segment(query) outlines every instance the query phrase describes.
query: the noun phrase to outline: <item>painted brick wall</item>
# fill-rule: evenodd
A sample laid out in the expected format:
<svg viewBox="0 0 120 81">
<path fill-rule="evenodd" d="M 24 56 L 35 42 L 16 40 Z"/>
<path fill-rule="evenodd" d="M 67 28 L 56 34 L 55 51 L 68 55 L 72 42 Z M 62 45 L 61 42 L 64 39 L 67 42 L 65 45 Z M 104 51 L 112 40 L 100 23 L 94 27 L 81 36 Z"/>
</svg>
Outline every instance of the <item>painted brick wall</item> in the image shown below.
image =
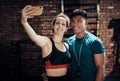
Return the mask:
<svg viewBox="0 0 120 81">
<path fill-rule="evenodd" d="M 30 40 L 23 28 L 20 22 L 21 12 L 22 8 L 26 5 L 28 4 L 33 5 L 41 5 L 44 7 L 42 15 L 28 20 L 31 25 L 36 32 L 43 35 L 50 36 L 52 35 L 52 28 L 50 24 L 51 24 L 52 18 L 60 12 L 60 1 L 58 0 L 10 0 L 12 1 L 6 0 L 0 0 L 0 55 L 1 53 L 0 60 L 0 70 L 2 75 L 5 76 L 3 75 L 20 76 L 18 75 L 24 76 L 39 75 L 39 69 L 42 68 L 41 63 L 41 52 L 39 48 Z M 105 46 L 106 52 L 106 57 L 107 55 L 106 62 L 105 75 L 109 77 L 120 77 L 120 69 L 119 71 L 120 65 L 120 49 L 119 45 L 120 37 L 120 30 L 119 26 L 120 18 L 120 1 L 118 0 L 100 0 L 100 17 L 99 19 L 100 23 L 99 34 L 99 38 L 101 38 Z M 65 13 L 68 14 L 72 10 L 76 8 L 83 8 L 92 9 L 97 8 L 94 6 L 82 6 L 77 3 L 84 4 L 93 4 L 98 2 L 98 0 L 70 0 L 70 2 L 69 2 L 65 0 Z M 89 21 L 95 22 L 88 25 L 89 30 L 90 29 L 96 29 L 96 18 L 90 18 L 89 19 Z M 89 12 L 89 17 L 92 15 L 92 16 L 96 16 L 96 13 L 93 13 Z M 72 32 L 73 31 L 69 30 L 66 36 L 68 37 Z M 92 31 L 91 32 L 95 33 L 96 30 Z"/>
</svg>

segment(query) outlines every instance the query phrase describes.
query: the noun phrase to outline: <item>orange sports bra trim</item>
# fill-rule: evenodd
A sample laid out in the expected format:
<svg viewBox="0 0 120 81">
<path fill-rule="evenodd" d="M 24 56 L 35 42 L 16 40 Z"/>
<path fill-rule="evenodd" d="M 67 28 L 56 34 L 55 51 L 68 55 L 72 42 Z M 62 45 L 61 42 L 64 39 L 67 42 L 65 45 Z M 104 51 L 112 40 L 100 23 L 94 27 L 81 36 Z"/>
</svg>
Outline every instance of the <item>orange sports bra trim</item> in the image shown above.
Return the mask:
<svg viewBox="0 0 120 81">
<path fill-rule="evenodd" d="M 54 65 L 51 64 L 49 60 L 45 62 L 46 66 L 44 67 L 47 69 L 53 69 L 66 68 L 67 66 L 67 64 Z"/>
</svg>

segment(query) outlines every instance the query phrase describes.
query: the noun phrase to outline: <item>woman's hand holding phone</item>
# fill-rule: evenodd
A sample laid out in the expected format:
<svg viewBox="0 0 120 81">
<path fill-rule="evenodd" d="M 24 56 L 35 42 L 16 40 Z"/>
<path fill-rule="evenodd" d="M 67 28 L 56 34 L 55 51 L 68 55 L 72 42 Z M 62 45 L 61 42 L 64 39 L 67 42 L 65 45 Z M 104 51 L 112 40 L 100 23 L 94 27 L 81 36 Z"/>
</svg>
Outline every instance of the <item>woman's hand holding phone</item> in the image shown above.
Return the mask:
<svg viewBox="0 0 120 81">
<path fill-rule="evenodd" d="M 37 16 L 41 15 L 43 10 L 43 6 L 33 6 L 33 8 L 34 12 L 28 15 L 33 16 Z"/>
<path fill-rule="evenodd" d="M 43 10 L 43 6 L 34 6 L 29 5 L 25 6 L 22 10 L 22 15 L 21 20 L 22 18 L 21 22 L 26 22 L 27 20 L 27 18 L 34 18 L 34 16 L 38 16 L 42 14 Z"/>
</svg>

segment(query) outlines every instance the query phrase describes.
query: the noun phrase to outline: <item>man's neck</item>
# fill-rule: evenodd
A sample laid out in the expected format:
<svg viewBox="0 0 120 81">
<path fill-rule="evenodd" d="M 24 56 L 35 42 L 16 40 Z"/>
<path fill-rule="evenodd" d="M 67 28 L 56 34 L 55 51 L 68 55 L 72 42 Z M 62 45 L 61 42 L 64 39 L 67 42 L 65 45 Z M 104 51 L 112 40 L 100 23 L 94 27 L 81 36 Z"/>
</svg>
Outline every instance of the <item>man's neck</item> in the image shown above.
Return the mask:
<svg viewBox="0 0 120 81">
<path fill-rule="evenodd" d="M 84 32 L 81 32 L 77 34 L 76 33 L 76 37 L 79 39 L 82 38 L 86 35 L 86 31 L 82 31 Z"/>
</svg>

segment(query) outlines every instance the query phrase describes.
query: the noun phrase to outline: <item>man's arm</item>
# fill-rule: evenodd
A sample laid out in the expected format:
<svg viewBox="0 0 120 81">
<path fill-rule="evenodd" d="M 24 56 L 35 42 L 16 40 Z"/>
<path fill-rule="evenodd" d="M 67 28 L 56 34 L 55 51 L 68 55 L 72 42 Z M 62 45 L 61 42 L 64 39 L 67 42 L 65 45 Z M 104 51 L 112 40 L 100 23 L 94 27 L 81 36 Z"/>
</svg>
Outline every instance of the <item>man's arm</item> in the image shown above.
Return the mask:
<svg viewBox="0 0 120 81">
<path fill-rule="evenodd" d="M 105 65 L 105 54 L 94 54 L 95 66 L 96 64 L 97 71 L 95 81 L 103 81 L 104 77 L 104 73 Z"/>
</svg>

